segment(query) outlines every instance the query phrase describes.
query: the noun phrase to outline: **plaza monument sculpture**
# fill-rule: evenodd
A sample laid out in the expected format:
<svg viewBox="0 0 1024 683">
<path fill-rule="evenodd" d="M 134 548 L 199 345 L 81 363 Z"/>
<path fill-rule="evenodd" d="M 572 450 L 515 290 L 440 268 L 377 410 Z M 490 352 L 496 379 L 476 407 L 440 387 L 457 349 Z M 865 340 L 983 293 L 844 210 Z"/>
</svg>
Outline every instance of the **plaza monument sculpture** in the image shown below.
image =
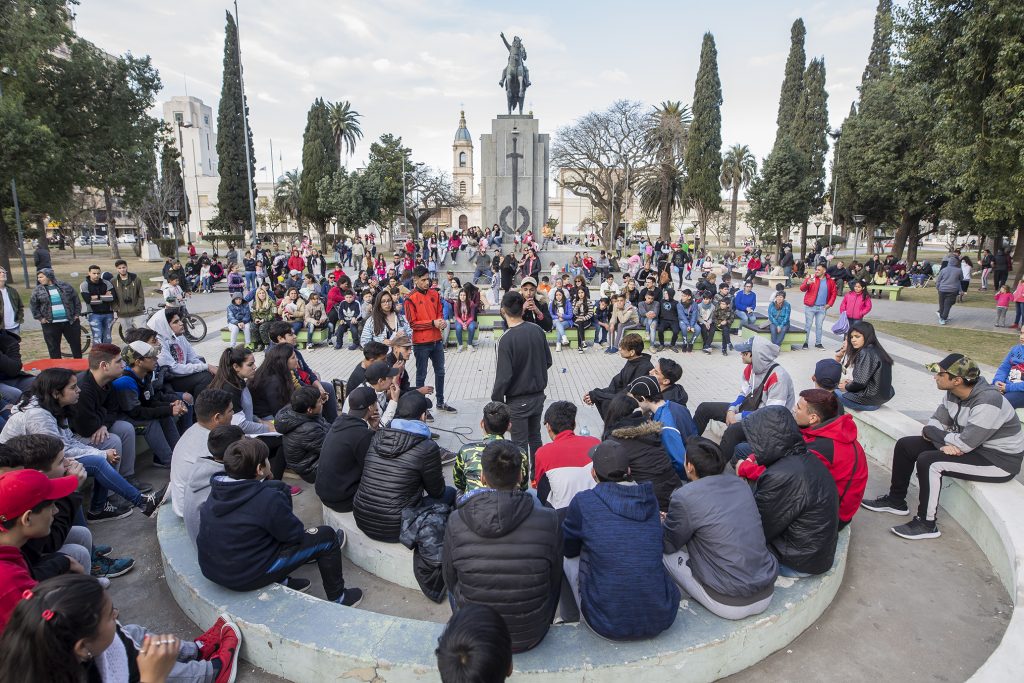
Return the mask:
<svg viewBox="0 0 1024 683">
<path fill-rule="evenodd" d="M 499 34 L 508 52 L 508 61 L 498 85 L 505 88 L 507 103 L 507 112 L 510 116 L 513 109 L 518 106 L 519 115 L 523 113 L 526 89 L 530 86 L 529 72 L 525 64 L 527 57 L 526 51 L 519 36 L 514 36 L 512 43 L 510 45 L 503 32 Z"/>
</svg>

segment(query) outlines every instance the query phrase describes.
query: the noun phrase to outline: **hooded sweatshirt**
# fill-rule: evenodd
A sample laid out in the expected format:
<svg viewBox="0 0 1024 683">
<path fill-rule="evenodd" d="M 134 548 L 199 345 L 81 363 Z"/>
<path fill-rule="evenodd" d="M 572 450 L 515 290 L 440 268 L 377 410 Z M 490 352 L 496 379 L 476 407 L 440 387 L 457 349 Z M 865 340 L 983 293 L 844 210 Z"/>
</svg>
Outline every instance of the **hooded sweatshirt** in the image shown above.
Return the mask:
<svg viewBox="0 0 1024 683">
<path fill-rule="evenodd" d="M 200 506 L 200 528 L 197 539 L 198 560 L 202 573 L 207 579 L 233 590 L 252 590 L 262 585 L 269 569 L 283 545 L 294 545 L 301 541 L 304 531 L 303 523 L 293 513 L 289 486 L 282 481 L 235 480 L 223 473 L 211 476 L 209 498 Z"/>
<path fill-rule="evenodd" d="M 499 612 L 508 626 L 514 652 L 522 652 L 535 646 L 546 635 L 556 608 L 562 580 L 562 541 L 557 512 L 538 506 L 532 496 L 520 491 L 504 491 L 482 488 L 463 496 L 456 511 L 451 514 L 445 534 L 443 553 L 443 575 L 456 611 L 468 603 L 488 605 Z"/>
<path fill-rule="evenodd" d="M 758 408 L 771 405 L 781 405 L 791 411 L 795 403 L 795 395 L 792 379 L 781 365 L 774 365 L 780 350 L 768 340 L 761 337 L 753 337 L 752 356 L 752 363 L 744 366 L 742 383 L 740 393 L 731 405 L 738 408 L 760 385 L 764 381 L 762 396 Z M 736 416 L 742 419 L 749 416 L 752 411 L 744 411 Z"/>
<path fill-rule="evenodd" d="M 184 335 L 175 335 L 171 329 L 163 309 L 156 311 L 147 323 L 147 327 L 156 332 L 161 344 L 161 348 L 158 358 L 158 364 L 168 368 L 168 372 L 174 376 L 186 376 L 209 370 L 208 366 L 200 358 Z"/>
<path fill-rule="evenodd" d="M 184 510 L 184 521 L 188 535 L 193 544 L 196 545 L 200 527 L 200 508 L 210 495 L 211 487 L 211 478 L 216 475 L 225 473 L 223 463 L 218 462 L 211 457 L 202 457 L 197 460 L 190 471 L 190 477 L 185 489 L 183 502 Z"/>
<path fill-rule="evenodd" d="M 662 530 L 657 500 L 651 483 L 623 483 L 601 482 L 593 489 L 579 492 L 570 503 L 563 527 L 566 558 L 580 557 L 579 590 L 581 613 L 590 627 L 601 636 L 613 640 L 633 640 L 653 637 L 671 626 L 678 612 L 680 597 L 679 589 L 666 571 L 662 562 Z"/>
<path fill-rule="evenodd" d="M 868 465 L 864 450 L 857 440 L 858 434 L 856 423 L 850 414 L 843 414 L 814 426 L 805 427 L 800 430 L 809 451 L 815 455 L 826 467 L 834 479 L 840 499 L 839 504 L 839 518 L 841 522 L 849 522 L 857 511 L 863 498 L 868 478 Z"/>
<path fill-rule="evenodd" d="M 961 288 L 962 272 L 959 258 L 952 254 L 947 257 L 947 265 L 941 269 L 936 277 L 935 283 L 937 291 L 944 293 L 950 293 L 959 292 Z"/>
</svg>

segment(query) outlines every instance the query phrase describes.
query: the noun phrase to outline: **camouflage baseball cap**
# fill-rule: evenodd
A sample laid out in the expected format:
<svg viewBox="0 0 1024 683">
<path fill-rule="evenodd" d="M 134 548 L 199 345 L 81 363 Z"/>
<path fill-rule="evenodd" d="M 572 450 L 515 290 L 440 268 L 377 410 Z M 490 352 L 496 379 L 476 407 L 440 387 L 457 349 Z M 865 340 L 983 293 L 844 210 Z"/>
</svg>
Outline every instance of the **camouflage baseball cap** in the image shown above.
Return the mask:
<svg viewBox="0 0 1024 683">
<path fill-rule="evenodd" d="M 953 353 L 949 355 L 942 360 L 936 363 L 926 364 L 926 368 L 933 373 L 945 372 L 954 377 L 960 377 L 968 381 L 973 381 L 979 378 L 981 372 L 979 367 L 976 362 L 962 354 Z"/>
</svg>

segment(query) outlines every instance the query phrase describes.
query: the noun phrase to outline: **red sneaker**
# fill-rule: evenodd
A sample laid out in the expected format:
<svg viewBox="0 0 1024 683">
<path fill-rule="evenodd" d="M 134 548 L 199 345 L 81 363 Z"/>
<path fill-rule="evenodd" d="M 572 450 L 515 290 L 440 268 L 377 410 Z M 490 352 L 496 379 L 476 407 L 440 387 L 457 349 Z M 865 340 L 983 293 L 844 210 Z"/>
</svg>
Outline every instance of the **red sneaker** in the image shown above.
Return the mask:
<svg viewBox="0 0 1024 683">
<path fill-rule="evenodd" d="M 297 486 L 293 486 L 290 488 L 290 492 L 291 496 L 296 496 L 302 493 L 303 489 Z"/>
<path fill-rule="evenodd" d="M 241 638 L 241 633 L 237 626 L 232 621 L 226 621 L 221 631 L 219 648 L 214 656 L 214 660 L 218 660 L 222 665 L 214 683 L 234 683 L 237 673 L 237 664 L 240 650 Z"/>
<path fill-rule="evenodd" d="M 222 614 L 212 626 L 194 641 L 199 648 L 200 652 L 199 660 L 207 660 L 211 659 L 218 648 L 220 644 L 222 630 L 227 620 L 226 615 Z"/>
</svg>

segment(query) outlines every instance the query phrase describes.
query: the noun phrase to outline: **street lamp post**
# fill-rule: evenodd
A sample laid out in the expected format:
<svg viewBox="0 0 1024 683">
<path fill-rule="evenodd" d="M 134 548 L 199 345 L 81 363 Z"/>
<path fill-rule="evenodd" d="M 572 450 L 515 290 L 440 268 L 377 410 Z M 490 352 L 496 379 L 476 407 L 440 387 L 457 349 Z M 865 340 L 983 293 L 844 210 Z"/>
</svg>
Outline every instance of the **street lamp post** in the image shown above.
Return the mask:
<svg viewBox="0 0 1024 683">
<path fill-rule="evenodd" d="M 858 248 L 859 244 L 859 239 L 860 229 L 865 219 L 864 215 L 857 214 L 857 215 L 852 216 L 856 226 L 855 235 L 854 251 L 853 256 L 853 260 L 856 261 Z"/>
</svg>

